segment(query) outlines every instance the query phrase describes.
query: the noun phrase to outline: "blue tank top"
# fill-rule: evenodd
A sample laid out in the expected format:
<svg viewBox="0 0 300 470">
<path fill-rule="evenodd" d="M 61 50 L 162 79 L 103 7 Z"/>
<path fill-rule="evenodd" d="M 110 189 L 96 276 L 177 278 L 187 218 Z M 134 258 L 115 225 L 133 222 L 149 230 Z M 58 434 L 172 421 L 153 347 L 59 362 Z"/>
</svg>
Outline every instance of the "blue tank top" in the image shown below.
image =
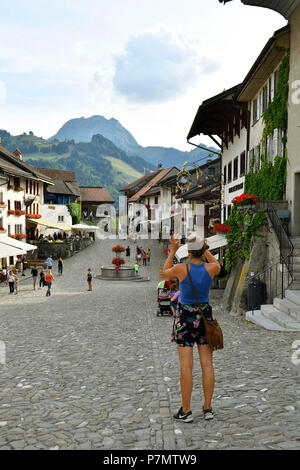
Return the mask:
<svg viewBox="0 0 300 470">
<path fill-rule="evenodd" d="M 205 263 L 199 264 L 194 264 L 190 263 L 190 274 L 200 303 L 209 303 L 209 291 L 212 283 L 212 279 L 205 267 Z M 196 305 L 197 303 L 188 275 L 187 274 L 183 281 L 179 283 L 181 295 L 180 294 L 182 304 L 189 304 Z"/>
</svg>

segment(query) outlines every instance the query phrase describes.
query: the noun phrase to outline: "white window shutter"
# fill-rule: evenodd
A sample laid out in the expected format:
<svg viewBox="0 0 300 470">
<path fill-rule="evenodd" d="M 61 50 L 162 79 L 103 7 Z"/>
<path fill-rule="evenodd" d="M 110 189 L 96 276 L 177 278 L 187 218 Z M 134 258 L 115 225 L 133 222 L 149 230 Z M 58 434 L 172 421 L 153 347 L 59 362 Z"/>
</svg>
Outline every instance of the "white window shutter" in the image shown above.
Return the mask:
<svg viewBox="0 0 300 470">
<path fill-rule="evenodd" d="M 271 77 L 271 100 L 275 99 L 274 98 L 274 72 Z"/>
<path fill-rule="evenodd" d="M 279 134 L 278 129 L 276 129 L 274 130 L 273 139 L 273 157 L 279 155 Z"/>
</svg>

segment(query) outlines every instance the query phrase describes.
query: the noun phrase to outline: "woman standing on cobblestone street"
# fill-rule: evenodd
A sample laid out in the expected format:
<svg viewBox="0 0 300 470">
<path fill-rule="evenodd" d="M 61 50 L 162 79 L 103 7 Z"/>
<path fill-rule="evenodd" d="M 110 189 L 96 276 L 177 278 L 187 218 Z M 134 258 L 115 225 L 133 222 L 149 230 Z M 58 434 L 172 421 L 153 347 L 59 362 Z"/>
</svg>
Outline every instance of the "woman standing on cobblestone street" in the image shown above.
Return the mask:
<svg viewBox="0 0 300 470">
<path fill-rule="evenodd" d="M 178 306 L 172 337 L 172 341 L 177 342 L 180 365 L 180 377 L 182 405 L 178 412 L 173 417 L 186 423 L 193 421 L 192 413 L 190 405 L 193 385 L 192 371 L 193 367 L 193 346 L 196 341 L 202 372 L 202 381 L 204 396 L 203 414 L 206 420 L 213 419 L 214 415 L 211 406 L 211 402 L 214 389 L 214 371 L 212 358 L 213 353 L 207 341 L 204 323 L 201 317 L 197 303 L 187 272 L 187 265 L 182 263 L 172 266 L 175 254 L 180 245 L 178 240 L 171 238 L 170 242 L 171 248 L 163 269 L 163 274 L 170 279 L 176 276 L 179 280 L 180 290 L 180 302 Z M 220 272 L 220 264 L 209 251 L 205 240 L 195 236 L 190 236 L 187 241 L 187 247 L 190 261 L 188 269 L 200 303 L 203 315 L 207 321 L 212 320 L 212 312 L 209 302 L 209 293 L 213 278 Z M 208 262 L 202 262 L 203 254 Z"/>
<path fill-rule="evenodd" d="M 9 271 L 7 278 L 6 284 L 9 285 L 10 294 L 13 294 L 14 292 L 14 286 L 15 280 L 13 271 L 11 271 L 13 270 Z"/>
<path fill-rule="evenodd" d="M 52 283 L 54 279 L 53 275 L 52 274 L 51 269 L 48 269 L 46 274 L 45 278 L 48 288 L 46 294 L 46 296 L 50 296 L 51 295 L 51 291 Z"/>
</svg>

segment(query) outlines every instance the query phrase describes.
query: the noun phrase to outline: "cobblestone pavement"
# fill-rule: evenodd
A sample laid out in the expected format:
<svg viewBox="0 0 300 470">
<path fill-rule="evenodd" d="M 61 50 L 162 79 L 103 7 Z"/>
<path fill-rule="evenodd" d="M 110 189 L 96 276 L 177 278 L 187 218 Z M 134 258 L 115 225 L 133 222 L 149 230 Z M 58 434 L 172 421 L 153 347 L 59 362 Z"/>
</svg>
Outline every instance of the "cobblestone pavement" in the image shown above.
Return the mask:
<svg viewBox="0 0 300 470">
<path fill-rule="evenodd" d="M 172 416 L 180 405 L 179 364 L 176 346 L 170 342 L 172 317 L 156 317 L 156 286 L 158 282 L 158 266 L 164 262 L 165 256 L 157 241 L 144 242 L 142 246 L 152 248 L 153 254 L 150 267 L 141 268 L 141 274 L 150 275 L 150 282 L 110 282 L 94 279 L 92 292 L 87 292 L 86 269 L 91 267 L 94 275 L 100 272 L 100 265 L 112 260 L 111 248 L 117 241 L 97 241 L 94 246 L 66 260 L 63 277 L 56 276 L 51 297 L 45 297 L 45 289 L 33 291 L 30 279 L 20 282 L 20 294 L 10 296 L 6 287 L 0 287 L 0 338 L 6 345 L 6 364 L 0 366 L 0 449 L 146 449 L 150 450 L 209 449 L 300 449 L 300 367 L 291 364 L 292 342 L 300 338 L 298 333 L 274 332 L 261 329 L 239 317 L 232 316 L 222 310 L 221 301 L 222 291 L 212 290 L 211 302 L 224 332 L 225 349 L 214 353 L 216 384 L 213 403 L 216 416 L 212 422 L 204 422 L 201 411 L 203 402 L 200 367 L 195 348 L 194 355 L 194 390 L 192 398 L 193 423 L 174 422 Z"/>
</svg>

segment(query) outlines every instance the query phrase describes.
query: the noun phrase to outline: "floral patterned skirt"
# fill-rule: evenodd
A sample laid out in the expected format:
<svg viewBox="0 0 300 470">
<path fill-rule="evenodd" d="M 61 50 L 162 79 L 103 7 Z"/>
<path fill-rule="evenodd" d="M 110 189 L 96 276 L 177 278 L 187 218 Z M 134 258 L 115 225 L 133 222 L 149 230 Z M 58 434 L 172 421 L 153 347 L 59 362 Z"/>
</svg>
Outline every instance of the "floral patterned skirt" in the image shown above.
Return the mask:
<svg viewBox="0 0 300 470">
<path fill-rule="evenodd" d="M 182 304 L 178 304 L 177 314 L 174 320 L 171 341 L 176 342 L 178 346 L 186 346 L 193 347 L 195 342 L 200 345 L 208 344 L 206 334 L 204 322 L 198 307 L 197 305 L 192 305 Z M 202 313 L 207 321 L 213 320 L 212 309 L 208 303 L 201 303 Z"/>
</svg>

